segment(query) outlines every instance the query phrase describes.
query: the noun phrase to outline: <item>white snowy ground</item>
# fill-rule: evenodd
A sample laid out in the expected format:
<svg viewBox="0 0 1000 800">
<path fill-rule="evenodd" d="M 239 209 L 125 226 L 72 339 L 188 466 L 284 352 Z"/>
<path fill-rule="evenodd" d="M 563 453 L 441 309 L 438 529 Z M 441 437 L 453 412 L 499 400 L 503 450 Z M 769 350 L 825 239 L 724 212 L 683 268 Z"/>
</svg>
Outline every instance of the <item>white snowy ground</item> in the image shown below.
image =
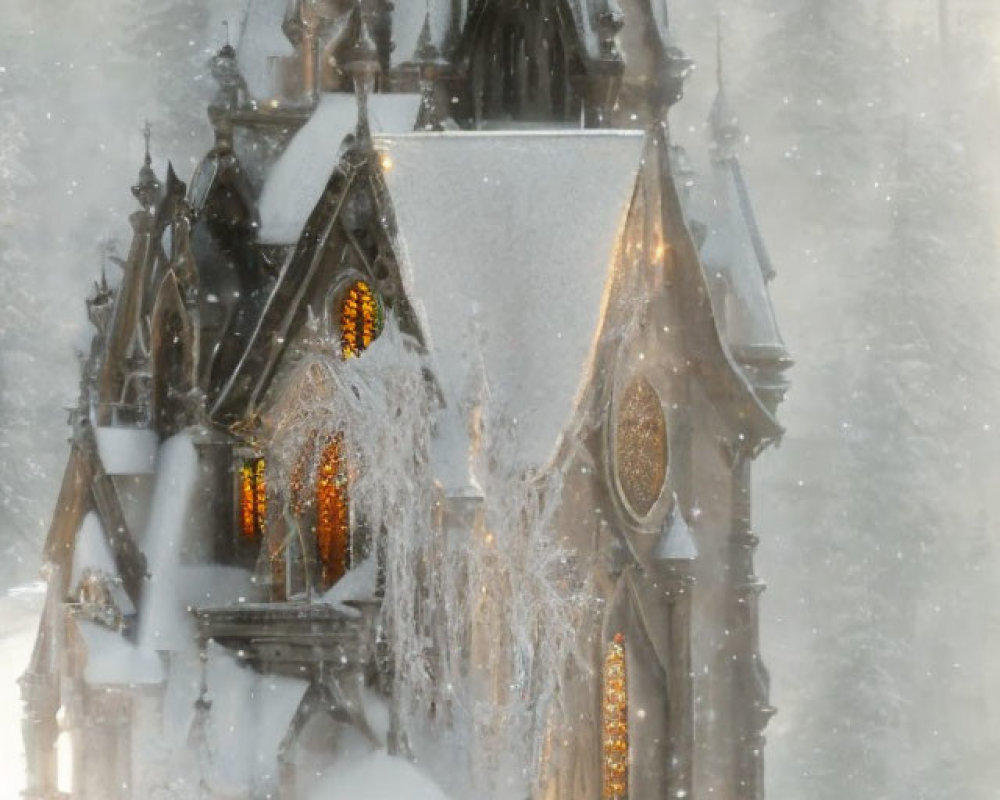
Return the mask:
<svg viewBox="0 0 1000 800">
<path fill-rule="evenodd" d="M 23 672 L 28 663 L 44 598 L 44 584 L 38 583 L 11 589 L 0 598 L 0 760 L 0 800 L 14 800 L 24 788 L 24 757 L 21 733 L 21 704 L 17 679 Z"/>
</svg>

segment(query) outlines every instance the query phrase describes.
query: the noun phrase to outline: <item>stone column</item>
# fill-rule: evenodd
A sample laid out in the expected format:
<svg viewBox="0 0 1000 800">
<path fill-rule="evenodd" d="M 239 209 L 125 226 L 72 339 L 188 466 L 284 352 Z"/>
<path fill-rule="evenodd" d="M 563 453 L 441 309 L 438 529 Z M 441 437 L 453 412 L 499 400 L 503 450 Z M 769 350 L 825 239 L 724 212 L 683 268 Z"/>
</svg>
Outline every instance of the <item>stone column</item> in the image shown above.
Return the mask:
<svg viewBox="0 0 1000 800">
<path fill-rule="evenodd" d="M 730 544 L 730 570 L 731 592 L 729 626 L 732 645 L 734 700 L 734 761 L 736 772 L 736 796 L 742 800 L 764 800 L 764 731 L 768 721 L 775 712 L 769 701 L 769 676 L 760 656 L 758 599 L 765 586 L 754 573 L 753 558 L 759 540 L 752 531 L 751 510 L 751 455 L 741 450 L 733 458 L 733 523 Z"/>
<path fill-rule="evenodd" d="M 670 721 L 669 740 L 670 762 L 667 769 L 667 800 L 683 800 L 691 797 L 692 788 L 694 732 L 694 713 L 691 668 L 691 610 L 694 579 L 691 573 L 693 561 L 677 559 L 669 561 L 665 571 L 666 592 L 669 609 L 669 656 L 668 675 L 670 695 Z"/>
<path fill-rule="evenodd" d="M 83 800 L 130 800 L 132 795 L 131 756 L 131 699 L 125 692 L 101 687 L 80 686 L 83 694 L 82 713 L 71 713 L 74 755 L 73 794 Z"/>
<path fill-rule="evenodd" d="M 59 732 L 57 717 L 59 702 L 58 682 L 55 676 L 29 671 L 19 680 L 24 708 L 22 723 L 22 732 L 26 758 L 26 789 L 24 795 L 25 800 L 48 800 L 58 797 L 58 773 L 56 744 Z"/>
</svg>

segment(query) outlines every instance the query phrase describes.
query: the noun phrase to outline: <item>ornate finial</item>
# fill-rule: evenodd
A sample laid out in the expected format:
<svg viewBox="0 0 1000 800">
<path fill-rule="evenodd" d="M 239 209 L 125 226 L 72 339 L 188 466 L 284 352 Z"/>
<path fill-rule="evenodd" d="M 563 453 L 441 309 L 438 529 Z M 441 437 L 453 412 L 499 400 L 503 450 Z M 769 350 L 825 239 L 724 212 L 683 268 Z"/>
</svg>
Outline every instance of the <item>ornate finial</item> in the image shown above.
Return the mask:
<svg viewBox="0 0 1000 800">
<path fill-rule="evenodd" d="M 144 139 L 145 154 L 144 159 L 144 163 L 147 165 L 151 165 L 151 154 L 150 150 L 151 134 L 151 124 L 147 118 L 142 132 Z"/>
<path fill-rule="evenodd" d="M 424 65 L 436 65 L 440 58 L 440 54 L 433 42 L 431 27 L 429 0 L 428 1 L 423 24 L 420 32 L 414 54 L 414 60 L 417 64 Z"/>
<path fill-rule="evenodd" d="M 723 35 L 722 16 L 721 11 L 716 16 L 716 44 L 717 94 L 710 113 L 709 120 L 715 157 L 724 159 L 735 155 L 737 145 L 742 138 L 742 133 L 735 115 L 730 108 L 725 90 L 723 56 Z"/>
<path fill-rule="evenodd" d="M 354 6 L 354 36 L 350 44 L 343 53 L 338 55 L 337 59 L 343 66 L 344 71 L 353 76 L 368 74 L 372 75 L 381 72 L 381 65 L 379 61 L 377 48 L 369 26 L 368 18 L 359 4 Z"/>
<path fill-rule="evenodd" d="M 370 31 L 367 18 L 360 4 L 355 4 L 353 13 L 354 36 L 348 47 L 336 57 L 342 68 L 352 78 L 358 107 L 358 120 L 356 134 L 359 141 L 366 145 L 370 142 L 370 127 L 368 115 L 368 96 L 374 90 L 375 75 L 381 72 L 381 66 L 376 45 Z"/>
<path fill-rule="evenodd" d="M 148 211 L 153 206 L 158 203 L 161 195 L 161 184 L 152 168 L 152 164 L 150 144 L 151 140 L 151 125 L 147 119 L 142 130 L 145 151 L 143 165 L 140 169 L 137 182 L 131 188 L 133 195 L 144 209 Z"/>
<path fill-rule="evenodd" d="M 717 85 L 718 89 L 722 90 L 724 83 L 723 60 L 723 43 L 722 20 L 722 13 L 720 8 L 716 14 L 716 53 Z"/>
<path fill-rule="evenodd" d="M 604 0 L 603 8 L 595 14 L 596 27 L 603 57 L 617 61 L 621 59 L 621 53 L 618 48 L 617 37 L 625 23 L 625 16 L 617 0 Z"/>
<path fill-rule="evenodd" d="M 234 111 L 241 107 L 248 97 L 247 85 L 239 69 L 236 51 L 228 41 L 211 60 L 211 73 L 218 86 L 218 91 L 209 106 L 209 115 L 218 136 L 220 126 L 218 122 L 229 112 Z"/>
</svg>

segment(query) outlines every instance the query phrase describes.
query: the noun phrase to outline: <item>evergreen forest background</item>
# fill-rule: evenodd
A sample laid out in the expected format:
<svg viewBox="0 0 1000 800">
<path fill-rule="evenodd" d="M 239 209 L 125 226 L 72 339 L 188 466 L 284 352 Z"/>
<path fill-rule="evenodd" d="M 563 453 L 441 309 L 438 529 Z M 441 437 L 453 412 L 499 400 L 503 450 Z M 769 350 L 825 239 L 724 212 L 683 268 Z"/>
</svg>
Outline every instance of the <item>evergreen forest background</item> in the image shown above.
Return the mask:
<svg viewBox="0 0 1000 800">
<path fill-rule="evenodd" d="M 1000 512 L 994 502 L 1000 492 L 1000 156 L 1000 4 L 992 0 L 719 0 L 669 0 L 676 41 L 698 62 L 685 99 L 671 114 L 673 136 L 697 162 L 706 145 L 705 119 L 715 91 L 717 15 L 722 19 L 725 84 L 746 136 L 742 155 L 760 222 L 779 275 L 771 290 L 785 337 L 797 363 L 781 417 L 789 432 L 780 448 L 763 457 L 756 472 L 755 523 L 762 541 L 757 571 L 768 583 L 762 629 L 778 715 L 769 726 L 768 783 L 772 799 L 989 800 L 1000 781 Z M 193 0 L 3 0 L 0 30 L 0 591 L 34 580 L 67 451 L 64 409 L 78 393 L 76 356 L 89 345 L 83 299 L 103 267 L 117 281 L 114 257 L 127 248 L 131 185 L 141 162 L 143 121 L 153 125 L 155 166 L 163 177 L 167 155 L 185 176 L 211 141 L 203 109 L 213 89 L 206 58 L 224 41 L 223 19 L 238 17 L 238 0 L 210 3 Z"/>
</svg>

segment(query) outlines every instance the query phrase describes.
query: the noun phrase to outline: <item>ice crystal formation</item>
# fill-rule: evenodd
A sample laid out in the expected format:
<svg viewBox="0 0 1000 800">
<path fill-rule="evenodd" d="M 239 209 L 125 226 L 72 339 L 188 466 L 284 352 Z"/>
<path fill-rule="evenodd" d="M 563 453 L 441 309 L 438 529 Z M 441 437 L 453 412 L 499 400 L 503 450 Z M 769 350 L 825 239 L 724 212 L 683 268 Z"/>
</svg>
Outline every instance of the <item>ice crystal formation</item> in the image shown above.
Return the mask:
<svg viewBox="0 0 1000 800">
<path fill-rule="evenodd" d="M 670 143 L 666 112 L 679 98 L 689 63 L 673 42 L 662 0 L 297 1 L 252 3 L 236 37 L 210 63 L 219 90 L 208 110 L 216 141 L 186 186 L 171 168 L 161 182 L 148 153 L 134 188 L 133 241 L 117 284 L 102 277 L 86 303 L 95 331 L 72 418 L 72 448 L 46 549 L 48 600 L 24 686 L 29 798 L 296 798 L 358 796 L 347 787 L 459 798 L 760 798 L 764 728 L 772 711 L 758 646 L 749 465 L 782 431 L 775 418 L 789 364 L 766 289 L 772 274 L 737 158 L 740 133 L 721 86 L 710 122 L 713 180 L 702 189 L 693 181 L 685 154 Z"/>
</svg>

